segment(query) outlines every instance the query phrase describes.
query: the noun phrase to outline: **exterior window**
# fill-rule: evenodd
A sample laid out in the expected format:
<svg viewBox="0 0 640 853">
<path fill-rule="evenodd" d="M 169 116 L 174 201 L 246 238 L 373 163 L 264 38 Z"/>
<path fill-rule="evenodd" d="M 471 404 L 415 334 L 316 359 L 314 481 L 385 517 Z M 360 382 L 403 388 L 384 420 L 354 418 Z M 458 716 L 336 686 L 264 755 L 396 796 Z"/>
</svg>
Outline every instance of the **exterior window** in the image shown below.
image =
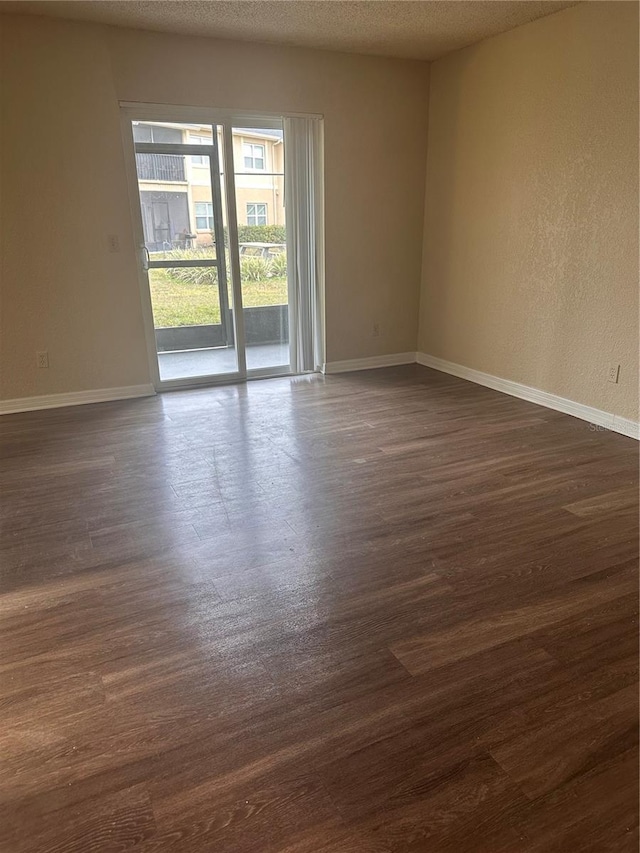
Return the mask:
<svg viewBox="0 0 640 853">
<path fill-rule="evenodd" d="M 195 202 L 196 230 L 213 230 L 213 204 L 209 202 Z"/>
<path fill-rule="evenodd" d="M 243 150 L 244 168 L 265 171 L 265 145 L 244 143 L 242 147 Z"/>
<path fill-rule="evenodd" d="M 212 141 L 210 137 L 199 136 L 190 134 L 189 137 L 189 144 L 200 145 L 212 145 Z M 190 160 L 193 165 L 200 165 L 204 166 L 208 165 L 208 155 L 191 155 Z"/>
<path fill-rule="evenodd" d="M 182 131 L 176 128 L 172 128 L 155 125 L 134 124 L 133 129 L 134 140 L 137 142 L 146 143 L 152 142 L 157 143 L 161 143 L 178 144 L 182 143 Z"/>
<path fill-rule="evenodd" d="M 267 203 L 247 203 L 247 225 L 267 225 Z"/>
</svg>

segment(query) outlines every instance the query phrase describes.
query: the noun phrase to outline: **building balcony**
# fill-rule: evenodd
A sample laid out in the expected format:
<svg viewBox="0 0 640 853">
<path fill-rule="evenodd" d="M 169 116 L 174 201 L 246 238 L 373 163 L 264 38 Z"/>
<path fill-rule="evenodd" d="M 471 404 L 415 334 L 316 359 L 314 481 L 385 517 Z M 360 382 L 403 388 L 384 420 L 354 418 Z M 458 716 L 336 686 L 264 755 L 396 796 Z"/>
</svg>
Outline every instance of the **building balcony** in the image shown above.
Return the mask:
<svg viewBox="0 0 640 853">
<path fill-rule="evenodd" d="M 138 180 L 149 180 L 163 182 L 186 182 L 184 155 L 145 153 L 136 153 L 136 160 Z"/>
</svg>

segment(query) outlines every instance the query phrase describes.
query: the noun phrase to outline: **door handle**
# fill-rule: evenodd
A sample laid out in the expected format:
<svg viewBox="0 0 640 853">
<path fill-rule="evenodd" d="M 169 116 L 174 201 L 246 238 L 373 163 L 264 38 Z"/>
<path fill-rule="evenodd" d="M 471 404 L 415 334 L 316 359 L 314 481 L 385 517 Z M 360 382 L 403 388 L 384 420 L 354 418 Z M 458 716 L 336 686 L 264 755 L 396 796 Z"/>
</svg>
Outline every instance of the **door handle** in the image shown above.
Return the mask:
<svg viewBox="0 0 640 853">
<path fill-rule="evenodd" d="M 148 271 L 150 259 L 150 255 L 146 245 L 142 244 L 140 248 L 141 248 L 141 263 L 143 271 Z"/>
</svg>

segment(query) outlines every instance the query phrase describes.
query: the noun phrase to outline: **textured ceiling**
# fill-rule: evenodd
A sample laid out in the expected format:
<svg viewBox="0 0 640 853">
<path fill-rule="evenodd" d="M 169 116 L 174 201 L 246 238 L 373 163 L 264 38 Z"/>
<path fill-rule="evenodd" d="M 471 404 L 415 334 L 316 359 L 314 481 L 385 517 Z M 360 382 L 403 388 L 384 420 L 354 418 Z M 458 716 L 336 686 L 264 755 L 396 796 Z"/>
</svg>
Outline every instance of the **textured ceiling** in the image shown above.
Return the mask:
<svg viewBox="0 0 640 853">
<path fill-rule="evenodd" d="M 557 2 L 553 0 L 518 0 L 511 2 L 476 0 L 426 0 L 422 2 L 388 0 L 345 2 L 341 0 L 321 0 L 314 2 L 303 0 L 260 0 L 256 2 L 211 0 L 207 2 L 154 0 L 115 2 L 110 0 L 62 2 L 55 0 L 36 2 L 0 2 L 0 11 L 68 18 L 150 30 L 312 47 L 359 53 L 430 60 L 495 34 L 505 31 L 575 4 L 576 0 Z"/>
</svg>

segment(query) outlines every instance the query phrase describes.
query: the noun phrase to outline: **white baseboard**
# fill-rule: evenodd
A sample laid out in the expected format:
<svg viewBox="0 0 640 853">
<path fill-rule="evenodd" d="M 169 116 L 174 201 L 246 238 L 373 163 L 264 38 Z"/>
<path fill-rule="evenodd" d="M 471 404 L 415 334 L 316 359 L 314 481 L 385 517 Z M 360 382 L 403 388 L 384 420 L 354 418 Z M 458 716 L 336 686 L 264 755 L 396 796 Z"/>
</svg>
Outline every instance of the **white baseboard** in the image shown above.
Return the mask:
<svg viewBox="0 0 640 853">
<path fill-rule="evenodd" d="M 322 368 L 323 373 L 332 374 L 408 364 L 416 362 L 420 364 L 501 392 L 581 419 L 597 426 L 640 440 L 640 423 L 525 385 L 498 377 L 424 353 L 409 352 L 326 363 Z M 0 400 L 0 415 L 46 409 L 153 396 L 156 392 L 151 384 L 139 385 L 2 400 Z"/>
<path fill-rule="evenodd" d="M 139 385 L 55 394 L 4 400 L 0 400 L 0 414 L 7 414 L 103 402 L 150 396 L 156 394 L 152 384 Z"/>
<path fill-rule="evenodd" d="M 394 366 L 415 363 L 416 361 L 416 352 L 408 352 L 406 353 L 399 353 L 348 360 L 325 363 L 322 368 L 322 372 L 326 374 L 332 374 Z"/>
<path fill-rule="evenodd" d="M 581 419 L 595 425 L 640 440 L 640 423 L 537 389 L 512 381 L 504 379 L 423 353 L 418 352 L 415 359 L 420 364 L 528 401 Z"/>
</svg>

